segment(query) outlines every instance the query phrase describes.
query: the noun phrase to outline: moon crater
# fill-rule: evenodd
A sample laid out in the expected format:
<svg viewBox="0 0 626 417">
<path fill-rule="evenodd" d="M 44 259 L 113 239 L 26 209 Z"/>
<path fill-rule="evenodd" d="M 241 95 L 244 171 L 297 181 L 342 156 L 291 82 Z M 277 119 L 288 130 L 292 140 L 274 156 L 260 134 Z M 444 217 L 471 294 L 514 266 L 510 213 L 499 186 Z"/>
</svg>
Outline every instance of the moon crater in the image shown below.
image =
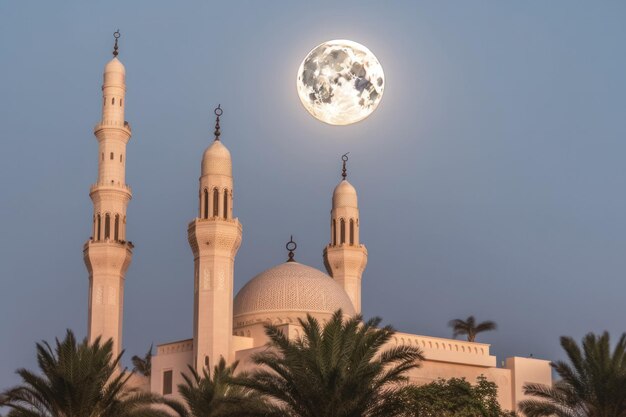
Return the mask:
<svg viewBox="0 0 626 417">
<path fill-rule="evenodd" d="M 309 113 L 321 121 L 333 125 L 347 125 L 360 121 L 367 117 L 376 109 L 383 95 L 385 82 L 382 66 L 372 52 L 364 46 L 355 42 L 347 40 L 333 40 L 322 43 L 309 52 L 301 64 L 297 75 L 297 89 L 301 102 Z"/>
</svg>

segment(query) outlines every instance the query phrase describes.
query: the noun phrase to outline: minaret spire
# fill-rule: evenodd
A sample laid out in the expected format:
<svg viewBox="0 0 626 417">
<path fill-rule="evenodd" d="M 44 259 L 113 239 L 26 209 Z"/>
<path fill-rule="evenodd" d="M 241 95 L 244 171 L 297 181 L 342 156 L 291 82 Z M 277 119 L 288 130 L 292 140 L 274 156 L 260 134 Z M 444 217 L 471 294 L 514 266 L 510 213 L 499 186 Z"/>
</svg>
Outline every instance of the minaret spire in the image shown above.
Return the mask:
<svg viewBox="0 0 626 417">
<path fill-rule="evenodd" d="M 97 182 L 91 186 L 89 195 L 93 203 L 93 231 L 83 250 L 84 260 L 89 273 L 89 309 L 88 336 L 90 343 L 100 336 L 103 342 L 109 339 L 113 340 L 113 357 L 117 357 L 121 350 L 122 343 L 123 305 L 125 274 L 131 262 L 133 245 L 126 238 L 126 220 L 127 206 L 132 196 L 130 188 L 125 181 L 125 168 L 127 159 L 126 148 L 131 136 L 131 127 L 124 119 L 126 85 L 125 80 L 125 69 L 122 63 L 115 57 L 105 65 L 102 89 L 103 100 L 101 121 L 94 127 L 94 133 L 98 142 L 98 173 Z M 113 55 L 117 55 L 119 31 L 115 32 L 116 41 Z"/>
<path fill-rule="evenodd" d="M 347 176 L 347 171 L 346 164 L 348 160 L 348 156 L 349 152 L 345 153 L 347 154 L 342 155 L 341 160 L 342 158 L 343 165 L 342 172 L 342 176 L 343 180 L 346 180 Z"/>
<path fill-rule="evenodd" d="M 295 262 L 294 256 L 294 252 L 297 248 L 297 245 L 293 238 L 292 234 L 290 237 L 290 241 L 286 244 L 286 248 L 288 251 L 288 258 L 287 262 Z"/>
<path fill-rule="evenodd" d="M 221 104 L 218 104 L 218 106 L 214 111 L 215 116 L 216 114 L 216 120 L 214 133 L 215 137 L 215 141 L 219 141 L 221 133 L 220 128 L 220 117 L 223 113 L 223 111 L 221 108 Z"/>
<path fill-rule="evenodd" d="M 121 35 L 119 29 L 117 29 L 114 33 L 115 42 L 113 52 L 113 56 L 116 57 L 118 56 L 118 39 L 119 39 Z"/>
</svg>

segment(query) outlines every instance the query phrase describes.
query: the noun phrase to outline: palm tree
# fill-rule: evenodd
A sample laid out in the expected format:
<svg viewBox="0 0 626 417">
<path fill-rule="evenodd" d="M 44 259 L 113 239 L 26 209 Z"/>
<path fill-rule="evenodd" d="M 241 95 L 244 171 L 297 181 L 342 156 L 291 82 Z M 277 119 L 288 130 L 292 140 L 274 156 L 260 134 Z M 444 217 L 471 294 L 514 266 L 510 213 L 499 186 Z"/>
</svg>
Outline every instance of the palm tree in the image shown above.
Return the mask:
<svg viewBox="0 0 626 417">
<path fill-rule="evenodd" d="M 461 335 L 467 335 L 467 340 L 470 342 L 474 342 L 477 334 L 483 332 L 487 331 L 496 330 L 497 326 L 495 322 L 491 321 L 486 321 L 476 324 L 475 316 L 469 316 L 466 320 L 456 319 L 449 321 L 448 325 L 453 328 L 453 339 Z"/>
<path fill-rule="evenodd" d="M 183 404 L 175 400 L 166 399 L 165 403 L 180 417 L 201 417 L 234 416 L 241 417 L 270 415 L 270 409 L 260 398 L 249 390 L 231 383 L 235 371 L 238 365 L 237 361 L 228 367 L 222 357 L 219 362 L 214 368 L 212 376 L 206 366 L 200 375 L 193 367 L 189 366 L 189 375 L 181 373 L 185 383 L 178 385 L 178 391 L 185 403 Z"/>
<path fill-rule="evenodd" d="M 626 417 L 626 333 L 621 336 L 612 352 L 610 346 L 610 338 L 607 331 L 598 336 L 592 333 L 587 334 L 582 341 L 582 349 L 571 337 L 561 337 L 560 342 L 570 362 L 557 361 L 551 365 L 561 379 L 551 387 L 540 384 L 527 384 L 524 388 L 525 394 L 534 396 L 537 398 L 521 401 L 519 409 L 529 417 L 557 416 L 562 417 Z"/>
<path fill-rule="evenodd" d="M 308 315 L 306 320 L 298 320 L 304 331 L 301 338 L 291 340 L 277 326 L 266 325 L 266 333 L 270 340 L 268 349 L 253 356 L 253 360 L 260 368 L 247 377 L 236 379 L 235 383 L 253 390 L 276 406 L 280 414 L 292 417 L 332 417 L 336 416 L 383 417 L 399 416 L 404 411 L 402 397 L 404 393 L 407 372 L 418 367 L 423 357 L 419 348 L 407 345 L 388 346 L 395 332 L 389 325 L 378 329 L 381 319 L 376 317 L 364 323 L 361 315 L 343 320 L 343 313 L 339 309 L 323 327 L 318 320 Z"/>
<path fill-rule="evenodd" d="M 133 371 L 137 372 L 143 376 L 150 377 L 151 373 L 151 362 L 153 345 L 151 345 L 149 349 L 143 358 L 136 355 L 134 355 L 131 359 L 134 367 Z"/>
<path fill-rule="evenodd" d="M 54 349 L 46 342 L 36 343 L 37 358 L 40 374 L 24 369 L 18 369 L 17 374 L 22 378 L 22 384 L 0 394 L 2 405 L 10 409 L 7 417 L 126 417 L 168 416 L 165 412 L 152 410 L 149 406 L 159 401 L 157 396 L 132 390 L 126 385 L 132 373 L 120 369 L 118 365 L 122 355 L 112 358 L 112 339 L 102 344 L 99 337 L 90 345 L 86 339 L 79 344 L 69 329 L 63 341 L 56 340 L 56 345 Z"/>
</svg>

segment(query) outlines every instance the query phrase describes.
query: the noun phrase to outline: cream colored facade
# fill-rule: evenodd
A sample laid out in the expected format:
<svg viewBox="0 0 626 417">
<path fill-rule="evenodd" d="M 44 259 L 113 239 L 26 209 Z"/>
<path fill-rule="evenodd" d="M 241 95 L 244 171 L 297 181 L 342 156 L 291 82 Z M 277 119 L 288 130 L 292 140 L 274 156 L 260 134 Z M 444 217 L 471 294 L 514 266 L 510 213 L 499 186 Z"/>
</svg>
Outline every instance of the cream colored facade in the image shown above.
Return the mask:
<svg viewBox="0 0 626 417">
<path fill-rule="evenodd" d="M 83 247 L 84 260 L 89 272 L 89 292 L 88 337 L 91 342 L 100 335 L 104 341 L 112 337 L 114 343 L 114 356 L 121 352 L 124 284 L 125 275 L 132 258 L 132 243 L 126 240 L 126 208 L 132 196 L 131 190 L 125 181 L 126 146 L 131 136 L 131 127 L 124 117 L 126 88 L 125 81 L 125 67 L 115 56 L 105 67 L 102 89 L 102 120 L 94 127 L 94 133 L 98 141 L 98 178 L 96 183 L 91 186 L 90 194 L 93 204 L 93 228 L 92 235 Z"/>
<path fill-rule="evenodd" d="M 231 154 L 221 140 L 218 107 L 215 138 L 203 154 L 199 179 L 198 214 L 188 225 L 188 238 L 194 262 L 194 294 L 193 334 L 191 339 L 159 344 L 152 360 L 152 374 L 150 380 L 134 377 L 133 384 L 161 394 L 176 396 L 176 386 L 183 382 L 181 375 L 191 367 L 213 366 L 221 357 L 241 361 L 240 370 L 251 370 L 254 366 L 249 359 L 253 353 L 265 348 L 267 340 L 263 326 L 268 323 L 278 324 L 289 337 L 299 337 L 302 330 L 297 320 L 310 314 L 324 322 L 340 307 L 347 316 L 361 312 L 361 281 L 367 262 L 367 251 L 360 238 L 361 223 L 356 189 L 348 181 L 344 157 L 342 177 L 332 194 L 330 217 L 330 240 L 322 253 L 328 274 L 290 259 L 255 276 L 234 296 L 233 291 L 235 258 L 242 239 L 242 225 L 234 214 L 234 178 Z M 131 135 L 130 127 L 124 119 L 125 95 L 125 68 L 116 57 L 105 66 L 102 121 L 94 129 L 99 144 L 98 163 L 98 182 L 91 188 L 90 195 L 94 204 L 94 233 L 84 247 L 84 256 L 89 272 L 89 339 L 101 336 L 114 339 L 116 354 L 121 348 L 124 278 L 132 256 L 132 244 L 125 239 L 126 207 L 131 197 L 130 189 L 125 182 L 126 145 Z M 522 386 L 527 383 L 551 384 L 551 369 L 548 361 L 516 357 L 506 359 L 504 366 L 498 368 L 496 357 L 490 353 L 490 345 L 436 337 L 398 333 L 389 344 L 396 345 L 409 344 L 421 348 L 426 358 L 421 367 L 411 372 L 410 380 L 422 384 L 442 378 L 463 377 L 473 382 L 481 374 L 498 385 L 500 404 L 507 409 L 513 409 L 523 397 Z"/>
</svg>

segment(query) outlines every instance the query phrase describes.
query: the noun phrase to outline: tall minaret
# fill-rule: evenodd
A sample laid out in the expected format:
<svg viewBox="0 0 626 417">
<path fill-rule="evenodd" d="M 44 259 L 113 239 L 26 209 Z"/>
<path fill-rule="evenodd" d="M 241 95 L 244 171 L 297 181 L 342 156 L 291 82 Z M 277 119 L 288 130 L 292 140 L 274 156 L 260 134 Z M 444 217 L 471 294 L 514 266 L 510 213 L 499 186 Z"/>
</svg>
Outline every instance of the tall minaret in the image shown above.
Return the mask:
<svg viewBox="0 0 626 417">
<path fill-rule="evenodd" d="M 216 119 L 215 132 L 215 139 L 204 153 L 201 168 L 201 176 L 199 180 L 199 215 L 188 225 L 188 238 L 194 257 L 194 366 L 199 370 L 206 366 L 211 367 L 222 357 L 228 361 L 232 361 L 233 306 L 234 261 L 241 242 L 242 234 L 242 227 L 238 220 L 233 217 L 233 187 L 232 164 L 230 153 L 220 140 L 220 127 L 219 123 L 222 110 L 219 105 L 215 110 Z"/>
<path fill-rule="evenodd" d="M 126 240 L 126 210 L 131 197 L 131 191 L 125 182 L 126 146 L 131 136 L 131 126 L 124 120 L 125 96 L 125 68 L 117 58 L 119 30 L 115 35 L 114 57 L 104 68 L 102 119 L 94 128 L 94 133 L 98 141 L 98 180 L 90 189 L 90 194 L 93 204 L 93 234 L 84 246 L 84 260 L 89 272 L 89 302 L 88 337 L 90 342 L 101 335 L 103 341 L 113 338 L 113 356 L 117 356 L 121 351 L 124 284 L 125 274 L 131 262 L 133 245 Z"/>
<path fill-rule="evenodd" d="M 356 190 L 346 179 L 347 175 L 346 164 L 348 158 L 346 154 L 342 156 L 343 165 L 341 182 L 335 188 L 332 199 L 331 222 L 331 240 L 324 250 L 324 263 L 329 274 L 340 283 L 350 298 L 357 313 L 361 313 L 361 283 L 362 275 L 367 263 L 367 251 L 364 245 L 360 244 L 359 233 L 359 213 Z"/>
</svg>

